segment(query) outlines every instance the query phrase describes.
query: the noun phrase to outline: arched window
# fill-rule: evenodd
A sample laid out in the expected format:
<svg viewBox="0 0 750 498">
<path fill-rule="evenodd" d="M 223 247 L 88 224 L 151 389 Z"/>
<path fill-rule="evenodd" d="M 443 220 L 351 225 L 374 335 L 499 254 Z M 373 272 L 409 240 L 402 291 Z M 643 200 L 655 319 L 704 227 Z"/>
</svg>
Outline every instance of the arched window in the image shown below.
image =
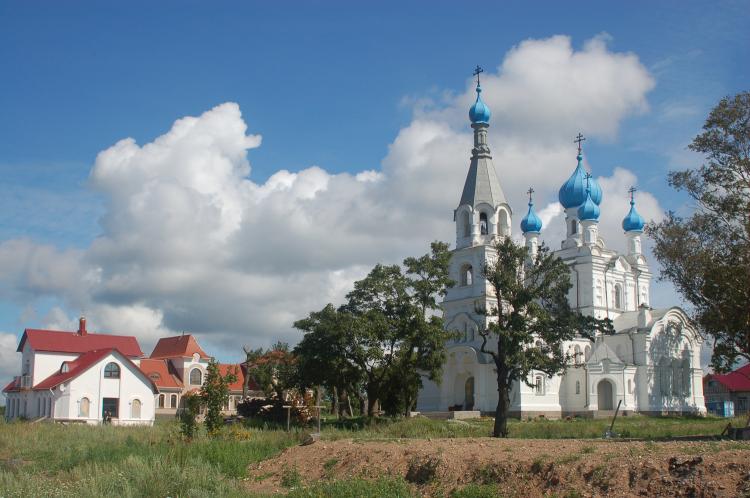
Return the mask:
<svg viewBox="0 0 750 498">
<path fill-rule="evenodd" d="M 574 361 L 576 365 L 579 365 L 583 363 L 583 361 L 581 349 L 579 345 L 576 345 L 574 349 Z"/>
<path fill-rule="evenodd" d="M 622 309 L 623 307 L 623 292 L 621 284 L 620 285 L 619 283 L 615 285 L 614 292 L 614 305 L 615 309 Z"/>
<path fill-rule="evenodd" d="M 140 419 L 141 417 L 141 401 L 137 399 L 134 399 L 131 404 L 131 418 L 134 419 Z"/>
<path fill-rule="evenodd" d="M 480 234 L 483 235 L 487 235 L 489 230 L 488 223 L 488 218 L 486 213 L 482 212 L 481 214 L 480 212 Z"/>
<path fill-rule="evenodd" d="M 159 394 L 158 401 L 158 405 L 157 403 L 158 408 L 164 408 L 165 406 L 165 395 L 163 394 Z"/>
<path fill-rule="evenodd" d="M 543 395 L 544 393 L 544 382 L 542 376 L 536 376 L 535 381 L 535 394 L 538 395 Z"/>
<path fill-rule="evenodd" d="M 174 408 L 173 409 L 177 408 L 178 397 L 177 394 L 172 394 L 170 398 L 170 408 Z"/>
<path fill-rule="evenodd" d="M 189 377 L 189 381 L 191 385 L 202 385 L 202 373 L 200 369 L 196 368 L 195 368 L 191 370 Z"/>
<path fill-rule="evenodd" d="M 461 225 L 462 233 L 464 237 L 469 237 L 471 234 L 471 227 L 470 216 L 468 212 L 464 211 L 461 215 Z"/>
<path fill-rule="evenodd" d="M 79 407 L 79 417 L 88 418 L 89 416 L 90 406 L 90 402 L 88 398 L 84 397 L 80 400 Z"/>
<path fill-rule="evenodd" d="M 587 362 L 590 358 L 591 354 L 591 350 L 590 346 L 586 346 L 584 350 L 584 357 Z"/>
<path fill-rule="evenodd" d="M 467 264 L 461 267 L 460 282 L 462 286 L 469 286 L 473 284 L 473 279 L 472 266 Z"/>
<path fill-rule="evenodd" d="M 61 373 L 68 373 L 69 371 L 69 363 L 66 361 L 62 362 L 60 372 Z"/>
<path fill-rule="evenodd" d="M 672 359 L 672 395 L 677 396 L 682 395 L 682 385 L 681 387 L 683 377 L 681 371 L 681 361 L 677 359 Z"/>
<path fill-rule="evenodd" d="M 667 397 L 671 395 L 672 374 L 671 363 L 666 357 L 662 357 L 659 363 L 659 368 L 660 390 L 663 397 Z"/>
<path fill-rule="evenodd" d="M 580 394 L 580 381 L 576 381 L 575 388 L 575 392 L 576 394 Z"/>
<path fill-rule="evenodd" d="M 691 394 L 692 374 L 690 364 L 689 358 L 685 358 L 682 362 L 682 387 L 684 396 L 690 396 Z"/>
<path fill-rule="evenodd" d="M 109 362 L 105 367 L 104 372 L 104 377 L 107 378 L 120 379 L 120 366 L 113 362 Z"/>
<path fill-rule="evenodd" d="M 577 232 L 577 221 L 575 220 L 571 220 L 570 225 L 570 231 L 571 235 L 576 234 Z"/>
</svg>

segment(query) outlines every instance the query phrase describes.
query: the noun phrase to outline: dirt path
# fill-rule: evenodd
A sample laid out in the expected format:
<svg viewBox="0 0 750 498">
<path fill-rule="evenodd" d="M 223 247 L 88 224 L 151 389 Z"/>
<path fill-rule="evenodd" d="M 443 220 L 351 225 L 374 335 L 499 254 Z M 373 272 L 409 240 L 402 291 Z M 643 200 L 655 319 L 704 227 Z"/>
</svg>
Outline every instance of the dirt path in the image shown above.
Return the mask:
<svg viewBox="0 0 750 498">
<path fill-rule="evenodd" d="M 359 441 L 353 440 L 321 441 L 311 445 L 290 448 L 275 458 L 251 467 L 248 485 L 252 491 L 283 492 L 282 477 L 290 472 L 298 472 L 302 482 L 308 484 L 318 480 L 338 480 L 356 477 L 373 478 L 384 476 L 403 477 L 426 497 L 440 490 L 447 493 L 471 483 L 497 484 L 507 496 L 531 497 L 554 494 L 561 496 L 574 490 L 584 496 L 639 496 L 750 497 L 750 443 L 730 442 L 621 442 L 597 440 L 548 440 L 473 438 L 455 439 L 406 439 L 386 441 Z"/>
</svg>

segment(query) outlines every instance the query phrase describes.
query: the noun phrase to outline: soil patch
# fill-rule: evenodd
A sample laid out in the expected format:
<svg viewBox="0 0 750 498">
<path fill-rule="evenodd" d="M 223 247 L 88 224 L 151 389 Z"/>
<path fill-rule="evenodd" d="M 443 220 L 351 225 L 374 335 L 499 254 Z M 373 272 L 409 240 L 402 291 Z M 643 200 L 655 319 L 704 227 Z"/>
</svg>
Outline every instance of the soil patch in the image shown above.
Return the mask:
<svg viewBox="0 0 750 498">
<path fill-rule="evenodd" d="M 387 476 L 406 479 L 421 495 L 447 494 L 473 483 L 497 486 L 499 492 L 507 496 L 530 497 L 549 495 L 563 496 L 574 491 L 581 496 L 618 496 L 750 497 L 750 443 L 723 441 L 706 442 L 702 441 L 643 442 L 639 441 L 495 439 L 491 438 L 462 438 L 458 439 L 406 439 L 383 441 L 362 441 L 354 440 L 320 441 L 310 445 L 289 448 L 276 457 L 250 467 L 249 490 L 257 492 L 286 492 L 289 473 L 293 473 L 304 486 L 320 480 L 371 479 Z"/>
</svg>

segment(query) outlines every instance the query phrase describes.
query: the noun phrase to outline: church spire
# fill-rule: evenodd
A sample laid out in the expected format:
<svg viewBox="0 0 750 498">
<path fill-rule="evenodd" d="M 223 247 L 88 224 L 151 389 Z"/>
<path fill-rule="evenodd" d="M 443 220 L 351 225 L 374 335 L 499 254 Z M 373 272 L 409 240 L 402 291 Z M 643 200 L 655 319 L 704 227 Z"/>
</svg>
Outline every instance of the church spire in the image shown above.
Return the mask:
<svg viewBox="0 0 750 498">
<path fill-rule="evenodd" d="M 494 237 L 510 235 L 511 212 L 499 182 L 492 160 L 491 152 L 487 140 L 488 130 L 491 113 L 489 108 L 483 101 L 481 97 L 482 90 L 479 75 L 484 71 L 478 65 L 473 74 L 476 78 L 476 100 L 468 112 L 474 137 L 470 166 L 465 182 L 458 208 L 455 213 L 457 225 L 457 247 L 491 243 Z"/>
</svg>

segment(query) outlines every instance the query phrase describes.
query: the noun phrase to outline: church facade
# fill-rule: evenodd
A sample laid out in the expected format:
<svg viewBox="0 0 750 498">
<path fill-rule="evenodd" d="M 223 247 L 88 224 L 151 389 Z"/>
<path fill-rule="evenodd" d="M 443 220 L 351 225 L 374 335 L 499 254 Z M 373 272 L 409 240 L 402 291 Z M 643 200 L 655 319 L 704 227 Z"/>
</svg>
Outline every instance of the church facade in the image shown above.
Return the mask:
<svg viewBox="0 0 750 498">
<path fill-rule="evenodd" d="M 512 415 L 522 417 L 595 416 L 609 414 L 621 402 L 621 411 L 651 414 L 672 413 L 705 414 L 700 353 L 702 339 L 681 308 L 653 309 L 649 306 L 651 273 L 640 247 L 644 221 L 637 212 L 632 191 L 629 210 L 623 221 L 623 229 L 628 242 L 627 254 L 622 254 L 608 248 L 598 232 L 599 205 L 602 199 L 602 189 L 584 169 L 579 135 L 577 165 L 569 179 L 560 187 L 559 200 L 565 211 L 566 238 L 554 253 L 570 266 L 571 286 L 568 298 L 571 307 L 586 315 L 613 319 L 614 335 L 597 335 L 593 341 L 581 336 L 564 344 L 566 352 L 573 360 L 561 375 L 549 376 L 542 372 L 532 372 L 524 382 L 516 382 L 510 395 Z M 477 81 L 477 98 L 469 113 L 475 139 L 469 169 L 454 219 L 456 230 L 456 247 L 452 255 L 450 273 L 456 284 L 447 291 L 443 304 L 445 328 L 459 335 L 447 345 L 447 358 L 440 384 L 424 378 L 416 409 L 422 412 L 466 410 L 494 413 L 499 399 L 492 356 L 481 352 L 480 329 L 485 329 L 492 317 L 478 313 L 476 309 L 492 309 L 496 304 L 491 287 L 482 276 L 482 267 L 495 256 L 493 244 L 500 238 L 512 236 L 512 211 L 505 197 L 494 167 L 487 139 L 490 111 L 481 98 L 481 87 Z M 532 255 L 537 250 L 542 223 L 536 214 L 530 197 L 527 214 L 520 223 L 526 245 Z"/>
</svg>

